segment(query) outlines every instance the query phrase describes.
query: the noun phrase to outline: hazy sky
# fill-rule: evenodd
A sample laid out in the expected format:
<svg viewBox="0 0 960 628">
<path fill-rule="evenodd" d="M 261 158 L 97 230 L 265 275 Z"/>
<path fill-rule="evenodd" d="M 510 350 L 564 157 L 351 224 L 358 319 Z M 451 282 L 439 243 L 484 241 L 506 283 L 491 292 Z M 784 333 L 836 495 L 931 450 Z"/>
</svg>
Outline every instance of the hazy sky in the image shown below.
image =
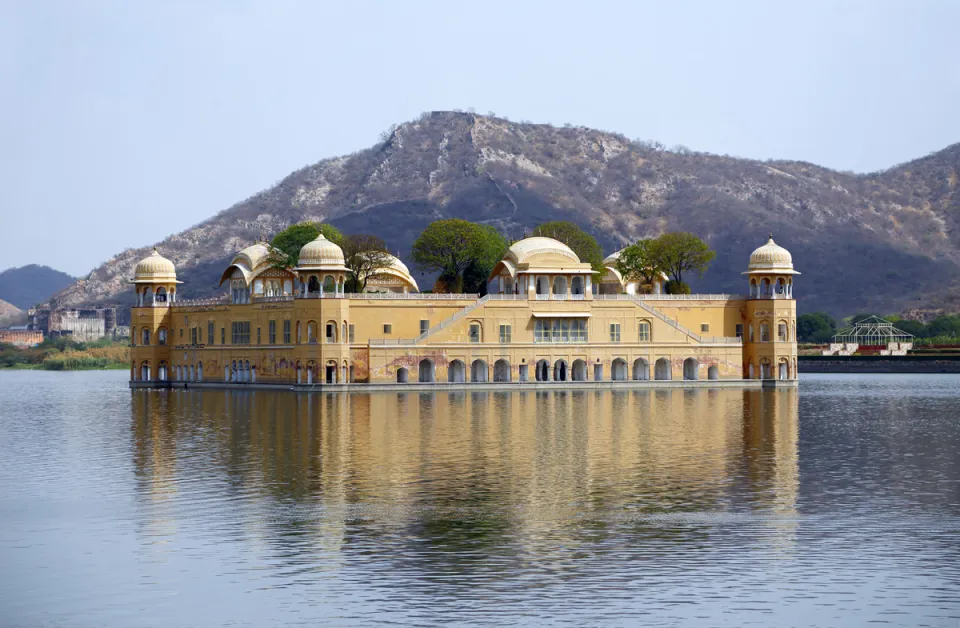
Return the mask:
<svg viewBox="0 0 960 628">
<path fill-rule="evenodd" d="M 960 0 L 766 1 L 588 1 L 381 2 L 145 0 L 0 0 L 0 199 L 6 245 L 0 248 L 0 268 L 40 262 L 81 275 L 126 247 L 147 245 L 192 225 L 274 183 L 305 164 L 373 145 L 381 130 L 430 110 L 474 108 L 520 120 L 589 126 L 706 151 L 756 158 L 789 158 L 860 172 L 881 169 L 960 141 Z"/>
</svg>

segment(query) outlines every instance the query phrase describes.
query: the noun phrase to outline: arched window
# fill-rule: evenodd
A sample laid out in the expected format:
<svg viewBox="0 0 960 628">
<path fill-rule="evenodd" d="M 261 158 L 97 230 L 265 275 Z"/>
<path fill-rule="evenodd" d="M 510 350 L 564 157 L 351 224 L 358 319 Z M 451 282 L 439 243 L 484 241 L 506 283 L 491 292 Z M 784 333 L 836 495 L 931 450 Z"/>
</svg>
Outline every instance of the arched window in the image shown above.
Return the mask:
<svg viewBox="0 0 960 628">
<path fill-rule="evenodd" d="M 163 287 L 158 287 L 156 293 L 156 302 L 161 303 L 165 303 L 167 300 L 167 290 Z"/>
<path fill-rule="evenodd" d="M 309 294 L 318 294 L 320 291 L 320 284 L 318 279 L 316 275 L 311 275 L 308 280 L 308 286 L 307 286 Z"/>
<path fill-rule="evenodd" d="M 346 321 L 343 321 L 341 329 L 341 342 L 344 343 L 348 342 L 348 326 Z"/>
<path fill-rule="evenodd" d="M 553 295 L 566 295 L 567 291 L 567 278 L 563 276 L 558 276 L 554 278 L 553 291 Z"/>
<path fill-rule="evenodd" d="M 147 328 L 143 328 L 141 336 L 141 345 L 146 346 L 150 345 L 150 330 Z"/>
<path fill-rule="evenodd" d="M 770 323 L 765 321 L 760 323 L 760 342 L 771 342 L 770 331 Z"/>
<path fill-rule="evenodd" d="M 638 334 L 639 342 L 652 342 L 651 329 L 651 325 L 649 321 L 645 320 L 640 320 L 639 325 Z"/>
<path fill-rule="evenodd" d="M 584 295 L 584 281 L 583 277 L 578 275 L 573 277 L 571 283 L 571 293 L 574 295 Z"/>
<path fill-rule="evenodd" d="M 313 344 L 317 342 L 317 323 L 314 321 L 307 321 L 307 331 L 306 342 L 309 344 Z"/>
<path fill-rule="evenodd" d="M 328 343 L 337 343 L 337 331 L 338 325 L 336 321 L 330 320 L 325 325 L 325 341 Z"/>
<path fill-rule="evenodd" d="M 131 345 L 136 346 L 137 332 L 137 328 L 132 326 L 131 331 L 130 338 L 131 342 Z"/>
<path fill-rule="evenodd" d="M 166 345 L 167 335 L 167 331 L 165 327 L 161 327 L 158 331 L 157 341 L 159 345 Z"/>
<path fill-rule="evenodd" d="M 778 323 L 778 342 L 787 342 L 789 338 L 789 328 L 787 322 L 784 320 L 780 320 Z"/>
<path fill-rule="evenodd" d="M 335 278 L 329 275 L 324 277 L 323 285 L 323 289 L 324 293 L 334 293 L 336 285 Z"/>
<path fill-rule="evenodd" d="M 755 342 L 755 338 L 754 327 L 753 321 L 748 324 L 748 332 L 749 342 Z"/>
<path fill-rule="evenodd" d="M 470 322 L 468 329 L 468 341 L 471 343 L 482 343 L 482 326 L 481 322 L 476 320 Z"/>
</svg>

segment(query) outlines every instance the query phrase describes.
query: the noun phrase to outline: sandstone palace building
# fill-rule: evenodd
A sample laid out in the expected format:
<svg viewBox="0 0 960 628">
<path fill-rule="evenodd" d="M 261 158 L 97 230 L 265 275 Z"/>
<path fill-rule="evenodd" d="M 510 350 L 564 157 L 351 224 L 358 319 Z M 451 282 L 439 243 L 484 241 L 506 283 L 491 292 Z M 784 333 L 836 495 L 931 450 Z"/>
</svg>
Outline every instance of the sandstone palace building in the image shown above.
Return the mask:
<svg viewBox="0 0 960 628">
<path fill-rule="evenodd" d="M 796 312 L 793 290 L 794 271 L 791 254 L 771 239 L 752 253 L 745 275 L 746 296 L 719 294 L 667 295 L 657 286 L 653 294 L 639 294 L 636 285 L 623 280 L 615 269 L 616 253 L 606 259 L 607 273 L 600 278 L 568 246 L 550 238 L 532 237 L 513 243 L 492 272 L 488 295 L 420 293 L 416 282 L 399 258 L 370 278 L 365 294 L 344 293 L 348 272 L 341 249 L 322 235 L 302 247 L 297 266 L 289 270 L 272 265 L 269 246 L 261 242 L 238 252 L 220 279 L 228 294 L 213 300 L 178 301 L 175 265 L 156 251 L 137 265 L 134 280 L 136 299 L 131 318 L 131 385 L 135 387 L 280 387 L 304 390 L 449 386 L 521 387 L 560 386 L 793 385 L 797 377 Z"/>
</svg>

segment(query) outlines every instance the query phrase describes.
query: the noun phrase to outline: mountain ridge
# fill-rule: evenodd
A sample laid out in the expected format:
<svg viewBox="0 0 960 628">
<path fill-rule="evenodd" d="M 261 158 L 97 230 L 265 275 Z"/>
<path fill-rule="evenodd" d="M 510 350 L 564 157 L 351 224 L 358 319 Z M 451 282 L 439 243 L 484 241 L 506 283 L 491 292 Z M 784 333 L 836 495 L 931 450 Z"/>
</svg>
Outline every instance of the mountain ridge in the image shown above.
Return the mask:
<svg viewBox="0 0 960 628">
<path fill-rule="evenodd" d="M 716 248 L 718 258 L 697 289 L 743 293 L 741 273 L 751 252 L 771 233 L 793 253 L 802 277 L 797 291 L 801 309 L 848 313 L 860 308 L 886 312 L 944 306 L 930 295 L 943 295 L 947 305 L 960 264 L 960 250 L 952 237 L 960 217 L 957 177 L 960 166 L 960 144 L 877 173 L 854 175 L 800 161 L 743 159 L 679 149 L 667 150 L 653 142 L 631 141 L 622 135 L 585 128 L 523 123 L 469 113 L 433 112 L 387 131 L 379 144 L 349 155 L 327 158 L 297 170 L 274 185 L 157 244 L 176 264 L 184 282 L 182 296 L 206 296 L 215 291 L 220 272 L 237 249 L 300 220 L 326 220 L 347 232 L 373 232 L 406 259 L 416 235 L 435 218 L 460 217 L 494 225 L 510 237 L 518 238 L 542 221 L 570 219 L 593 232 L 608 253 L 638 238 L 672 230 L 694 231 Z M 152 247 L 124 250 L 55 297 L 59 305 L 120 301 L 133 267 Z"/>
<path fill-rule="evenodd" d="M 43 302 L 59 291 L 73 284 L 77 280 L 68 274 L 44 265 L 30 264 L 25 266 L 8 268 L 0 273 L 0 298 L 21 310 L 25 310 Z"/>
</svg>

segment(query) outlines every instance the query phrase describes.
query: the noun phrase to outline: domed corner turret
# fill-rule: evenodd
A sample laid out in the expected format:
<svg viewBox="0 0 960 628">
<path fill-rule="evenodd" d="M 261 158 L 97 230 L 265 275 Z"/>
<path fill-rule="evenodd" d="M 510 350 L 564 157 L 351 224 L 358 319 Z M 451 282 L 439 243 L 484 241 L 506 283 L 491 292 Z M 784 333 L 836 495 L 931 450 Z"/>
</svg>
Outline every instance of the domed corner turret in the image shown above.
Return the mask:
<svg viewBox="0 0 960 628">
<path fill-rule="evenodd" d="M 135 285 L 137 296 L 136 303 L 138 307 L 148 307 L 168 304 L 176 301 L 176 286 L 183 283 L 177 279 L 176 268 L 172 261 L 162 256 L 155 246 L 151 255 L 141 260 L 135 267 L 134 276 L 130 283 Z"/>
<path fill-rule="evenodd" d="M 793 299 L 793 276 L 801 274 L 794 269 L 791 252 L 774 242 L 772 233 L 765 244 L 754 250 L 750 257 L 748 268 L 743 274 L 749 277 L 749 293 L 751 299 Z"/>
<path fill-rule="evenodd" d="M 300 296 L 305 298 L 314 297 L 321 298 L 325 296 L 335 297 L 343 295 L 348 271 L 345 262 L 343 249 L 320 233 L 317 238 L 309 242 L 301 248 L 298 258 L 297 266 L 292 270 L 298 274 L 300 285 Z"/>
</svg>

